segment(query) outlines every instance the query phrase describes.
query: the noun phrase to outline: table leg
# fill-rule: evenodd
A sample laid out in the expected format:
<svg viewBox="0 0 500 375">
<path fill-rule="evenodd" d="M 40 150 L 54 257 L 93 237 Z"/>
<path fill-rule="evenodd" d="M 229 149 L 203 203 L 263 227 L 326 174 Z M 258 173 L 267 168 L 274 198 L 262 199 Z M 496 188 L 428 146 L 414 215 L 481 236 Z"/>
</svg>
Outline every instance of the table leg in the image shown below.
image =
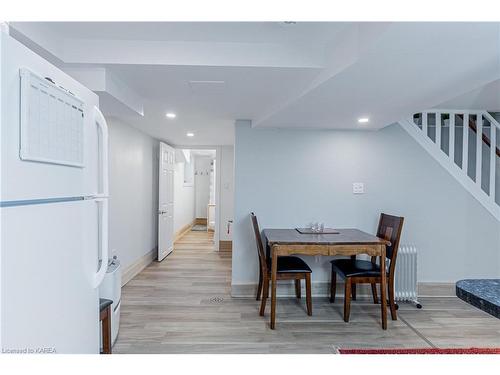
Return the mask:
<svg viewBox="0 0 500 375">
<path fill-rule="evenodd" d="M 386 249 L 385 245 L 381 245 L 381 259 L 380 263 L 381 277 L 381 292 L 380 290 L 381 298 L 381 307 L 382 327 L 384 330 L 387 329 L 387 286 L 386 263 Z"/>
<path fill-rule="evenodd" d="M 110 323 L 111 315 L 111 306 L 107 306 L 105 310 L 100 313 L 100 319 L 102 322 L 102 339 L 103 349 L 102 354 L 112 354 L 111 337 L 111 321 Z"/>
<path fill-rule="evenodd" d="M 271 307 L 270 328 L 275 330 L 276 301 L 276 288 L 277 266 L 277 253 L 275 249 L 274 248 L 272 252 L 271 271 Z"/>
</svg>

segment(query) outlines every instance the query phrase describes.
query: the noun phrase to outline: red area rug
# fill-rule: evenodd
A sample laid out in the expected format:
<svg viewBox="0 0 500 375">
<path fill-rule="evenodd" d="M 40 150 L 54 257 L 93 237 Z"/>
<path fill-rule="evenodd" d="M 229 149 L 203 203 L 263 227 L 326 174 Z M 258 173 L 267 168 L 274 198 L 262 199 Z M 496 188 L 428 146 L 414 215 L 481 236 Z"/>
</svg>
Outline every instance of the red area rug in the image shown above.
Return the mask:
<svg viewBox="0 0 500 375">
<path fill-rule="evenodd" d="M 340 354 L 500 354 L 500 348 L 431 348 L 417 348 L 413 349 L 338 349 Z"/>
</svg>

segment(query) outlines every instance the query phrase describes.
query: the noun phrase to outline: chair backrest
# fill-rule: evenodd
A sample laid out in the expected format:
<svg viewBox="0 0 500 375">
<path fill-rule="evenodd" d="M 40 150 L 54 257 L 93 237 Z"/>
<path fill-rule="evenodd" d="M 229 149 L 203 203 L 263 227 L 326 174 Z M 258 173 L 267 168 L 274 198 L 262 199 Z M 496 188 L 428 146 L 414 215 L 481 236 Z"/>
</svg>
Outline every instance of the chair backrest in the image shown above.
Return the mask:
<svg viewBox="0 0 500 375">
<path fill-rule="evenodd" d="M 262 274 L 266 274 L 267 272 L 267 265 L 265 252 L 262 240 L 257 218 L 255 214 L 251 211 L 251 216 L 252 222 L 258 253 L 259 258 L 260 270 Z"/>
<path fill-rule="evenodd" d="M 386 257 L 390 259 L 390 272 L 393 273 L 395 268 L 396 260 L 404 219 L 403 217 L 394 216 L 383 213 L 381 213 L 377 232 L 377 236 L 385 239 L 391 242 L 391 245 L 386 247 Z"/>
</svg>

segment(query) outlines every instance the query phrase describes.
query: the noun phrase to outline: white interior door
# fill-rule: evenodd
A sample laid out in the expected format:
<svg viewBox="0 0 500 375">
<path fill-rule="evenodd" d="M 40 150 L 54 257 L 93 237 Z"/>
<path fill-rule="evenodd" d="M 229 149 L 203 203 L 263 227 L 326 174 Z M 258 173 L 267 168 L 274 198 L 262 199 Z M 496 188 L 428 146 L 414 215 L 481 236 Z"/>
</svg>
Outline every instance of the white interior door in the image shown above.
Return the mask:
<svg viewBox="0 0 500 375">
<path fill-rule="evenodd" d="M 174 189 L 174 179 L 175 157 L 175 153 L 173 148 L 164 143 L 160 143 L 159 154 L 159 182 L 158 227 L 158 261 L 163 260 L 173 249 L 173 239 L 174 237 L 173 229 Z"/>
</svg>

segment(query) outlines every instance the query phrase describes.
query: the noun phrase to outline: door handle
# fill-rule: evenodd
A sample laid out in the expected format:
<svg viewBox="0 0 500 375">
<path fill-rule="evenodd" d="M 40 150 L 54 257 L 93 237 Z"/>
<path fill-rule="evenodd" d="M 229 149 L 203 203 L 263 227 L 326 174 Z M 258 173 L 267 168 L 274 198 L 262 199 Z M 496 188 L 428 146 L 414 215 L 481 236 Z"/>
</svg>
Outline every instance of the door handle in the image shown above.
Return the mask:
<svg viewBox="0 0 500 375">
<path fill-rule="evenodd" d="M 159 210 L 158 213 L 160 215 L 167 214 L 167 211 Z"/>
<path fill-rule="evenodd" d="M 109 185 L 108 162 L 108 128 L 106 120 L 104 116 L 98 107 L 94 106 L 94 120 L 101 132 L 102 137 L 101 142 L 102 142 L 101 157 L 101 171 L 100 182 L 102 191 L 96 195 L 107 197 L 109 194 Z"/>
</svg>

